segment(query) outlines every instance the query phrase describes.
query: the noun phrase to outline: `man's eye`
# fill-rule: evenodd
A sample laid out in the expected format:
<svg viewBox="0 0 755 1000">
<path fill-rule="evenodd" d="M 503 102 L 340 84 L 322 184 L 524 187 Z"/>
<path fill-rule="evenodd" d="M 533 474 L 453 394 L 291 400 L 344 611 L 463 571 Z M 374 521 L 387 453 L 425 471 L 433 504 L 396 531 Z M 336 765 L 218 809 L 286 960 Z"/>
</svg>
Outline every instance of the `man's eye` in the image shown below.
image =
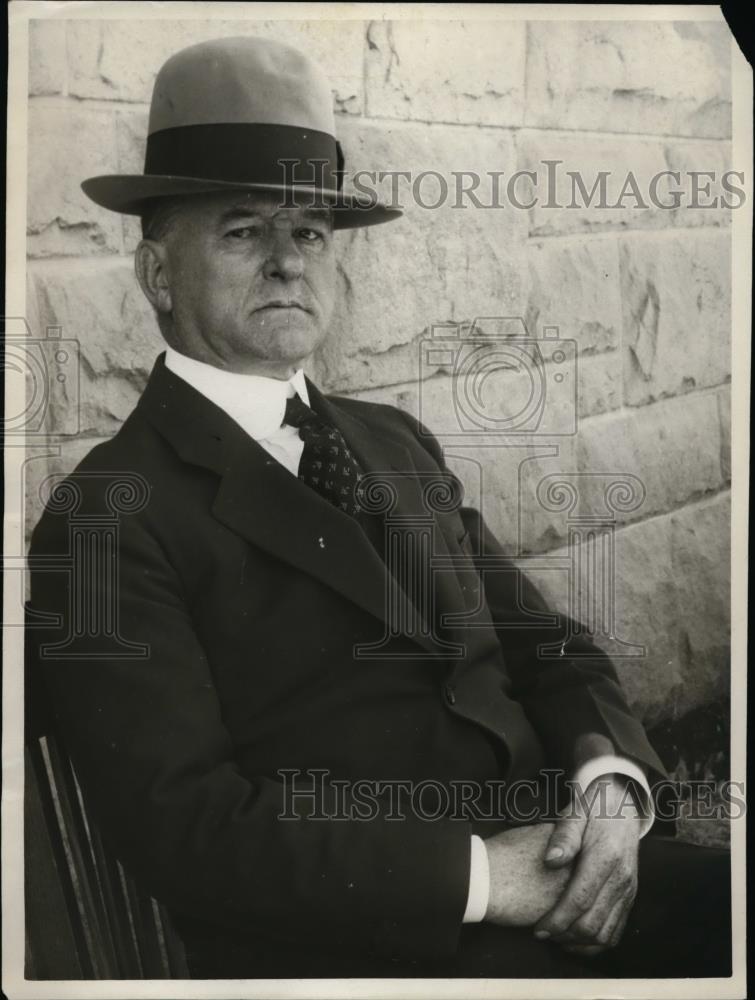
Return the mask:
<svg viewBox="0 0 755 1000">
<path fill-rule="evenodd" d="M 297 231 L 297 235 L 305 242 L 314 243 L 322 241 L 324 237 L 321 233 L 314 229 L 310 228 L 302 228 Z"/>
<path fill-rule="evenodd" d="M 247 239 L 256 235 L 257 230 L 253 227 L 249 226 L 235 228 L 228 232 L 227 236 L 236 239 Z"/>
</svg>

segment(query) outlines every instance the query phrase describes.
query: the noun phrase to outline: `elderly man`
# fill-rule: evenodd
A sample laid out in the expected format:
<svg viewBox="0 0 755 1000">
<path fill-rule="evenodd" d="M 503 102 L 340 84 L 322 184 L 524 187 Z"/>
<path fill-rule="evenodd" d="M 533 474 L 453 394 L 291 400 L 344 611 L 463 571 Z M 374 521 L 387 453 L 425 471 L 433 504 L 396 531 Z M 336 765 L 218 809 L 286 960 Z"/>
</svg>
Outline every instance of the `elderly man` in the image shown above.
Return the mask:
<svg viewBox="0 0 755 1000">
<path fill-rule="evenodd" d="M 145 503 L 121 519 L 115 577 L 42 571 L 33 575 L 32 607 L 61 623 L 33 634 L 55 717 L 107 842 L 135 877 L 168 906 L 185 941 L 192 974 L 198 977 L 727 975 L 727 861 L 652 837 L 639 842 L 653 821 L 648 779 L 663 776 L 663 767 L 627 706 L 607 656 L 546 611 L 537 590 L 508 562 L 475 510 L 428 502 L 427 483 L 458 491 L 435 439 L 409 415 L 391 407 L 323 396 L 301 369 L 328 333 L 335 298 L 337 229 L 392 221 L 400 212 L 341 192 L 342 163 L 327 84 L 305 56 L 286 46 L 261 39 L 225 39 L 190 47 L 167 62 L 155 82 L 144 176 L 91 178 L 83 188 L 99 205 L 143 218 L 135 270 L 167 345 L 135 410 L 112 440 L 92 450 L 69 480 L 84 508 L 96 515 L 119 476 L 138 477 Z M 399 807 L 395 788 L 448 790 L 461 784 L 480 793 L 464 810 Z M 33 536 L 32 556 L 70 555 L 66 511 L 51 502 Z M 389 544 L 374 484 L 383 484 L 406 523 L 432 520 L 432 549 L 412 544 L 411 529 Z M 108 656 L 76 621 L 80 609 L 99 603 L 112 609 L 123 648 Z M 556 770 L 587 794 L 558 794 L 559 815 L 543 805 Z M 519 816 L 496 811 L 494 788 L 523 787 Z M 444 556 L 451 571 L 427 573 L 430 556 Z M 562 642 L 560 658 L 540 656 L 541 645 Z M 377 790 L 368 803 L 356 793 L 359 781 Z M 500 557 L 483 575 L 480 558 Z"/>
</svg>

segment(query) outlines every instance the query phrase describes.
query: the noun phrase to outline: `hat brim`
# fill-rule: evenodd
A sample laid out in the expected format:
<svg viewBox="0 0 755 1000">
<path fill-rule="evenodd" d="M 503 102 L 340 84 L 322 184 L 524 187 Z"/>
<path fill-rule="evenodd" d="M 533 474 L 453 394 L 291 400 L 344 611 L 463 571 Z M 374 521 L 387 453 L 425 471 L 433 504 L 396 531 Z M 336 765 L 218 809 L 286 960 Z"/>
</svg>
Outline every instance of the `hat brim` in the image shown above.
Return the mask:
<svg viewBox="0 0 755 1000">
<path fill-rule="evenodd" d="M 395 220 L 403 214 L 402 210 L 389 207 L 372 199 L 330 190 L 318 191 L 314 187 L 232 182 L 189 177 L 149 175 L 102 175 L 85 180 L 81 186 L 86 195 L 101 207 L 124 214 L 142 215 L 155 199 L 196 194 L 240 190 L 278 191 L 294 198 L 300 197 L 311 204 L 316 197 L 318 204 L 326 203 L 334 209 L 333 221 L 335 230 L 371 226 Z"/>
</svg>

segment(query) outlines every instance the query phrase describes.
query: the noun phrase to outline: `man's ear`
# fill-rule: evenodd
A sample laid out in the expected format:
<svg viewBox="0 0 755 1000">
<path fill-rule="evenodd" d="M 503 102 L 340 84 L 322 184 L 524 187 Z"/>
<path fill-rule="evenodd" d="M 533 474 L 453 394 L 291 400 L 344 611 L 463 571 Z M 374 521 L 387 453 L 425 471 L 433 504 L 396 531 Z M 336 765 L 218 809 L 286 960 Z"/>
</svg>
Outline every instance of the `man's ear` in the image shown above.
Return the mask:
<svg viewBox="0 0 755 1000">
<path fill-rule="evenodd" d="M 159 315 L 166 316 L 172 312 L 172 299 L 169 286 L 167 260 L 167 249 L 163 243 L 150 239 L 142 239 L 138 245 L 135 254 L 135 270 L 141 289 L 153 307 Z"/>
</svg>

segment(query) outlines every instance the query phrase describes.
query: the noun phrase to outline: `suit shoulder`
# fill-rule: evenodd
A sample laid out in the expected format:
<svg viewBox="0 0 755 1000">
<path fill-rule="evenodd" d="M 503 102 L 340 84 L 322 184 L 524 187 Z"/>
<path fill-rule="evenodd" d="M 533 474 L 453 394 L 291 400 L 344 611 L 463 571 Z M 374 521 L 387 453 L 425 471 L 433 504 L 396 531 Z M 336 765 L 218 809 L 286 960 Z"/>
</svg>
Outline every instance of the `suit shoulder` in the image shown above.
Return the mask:
<svg viewBox="0 0 755 1000">
<path fill-rule="evenodd" d="M 368 426 L 402 438 L 408 437 L 414 442 L 419 437 L 418 430 L 421 426 L 414 417 L 399 407 L 392 404 L 330 395 L 329 401 L 360 420 Z"/>
<path fill-rule="evenodd" d="M 382 403 L 337 396 L 327 396 L 330 401 L 346 410 L 377 431 L 388 433 L 400 440 L 407 446 L 414 448 L 418 446 L 431 455 L 435 461 L 442 461 L 442 449 L 433 435 L 414 415 L 392 404 Z"/>
<path fill-rule="evenodd" d="M 148 498 L 154 483 L 164 476 L 170 460 L 170 451 L 157 433 L 134 411 L 112 438 L 94 445 L 70 470 L 49 473 L 40 485 L 37 500 L 43 509 L 32 534 L 32 549 L 37 548 L 42 539 L 66 529 L 70 515 L 114 513 L 123 508 L 124 512 L 138 512 L 142 505 L 139 498 Z"/>
<path fill-rule="evenodd" d="M 111 437 L 94 445 L 79 461 L 69 474 L 71 476 L 95 475 L 101 473 L 135 472 L 148 474 L 161 468 L 170 449 L 137 408 L 125 421 L 116 433 Z"/>
</svg>

